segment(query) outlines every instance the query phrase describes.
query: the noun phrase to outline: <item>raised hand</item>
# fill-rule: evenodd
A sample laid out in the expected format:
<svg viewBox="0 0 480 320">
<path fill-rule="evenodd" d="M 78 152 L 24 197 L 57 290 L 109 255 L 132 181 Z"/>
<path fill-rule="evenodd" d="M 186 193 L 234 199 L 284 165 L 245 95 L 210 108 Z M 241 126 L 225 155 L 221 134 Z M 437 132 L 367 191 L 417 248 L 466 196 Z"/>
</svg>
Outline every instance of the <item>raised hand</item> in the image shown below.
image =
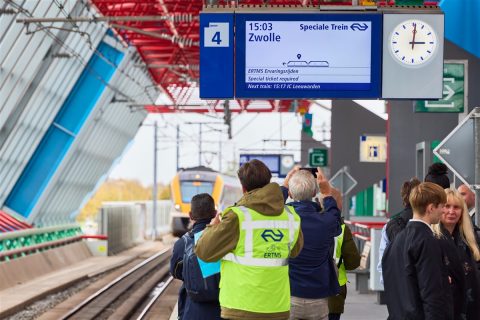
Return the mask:
<svg viewBox="0 0 480 320">
<path fill-rule="evenodd" d="M 330 196 L 331 194 L 331 190 L 332 188 L 329 182 L 326 178 L 323 172 L 320 167 L 317 167 L 317 182 L 319 186 L 320 192 L 322 195 L 326 196 Z"/>
</svg>

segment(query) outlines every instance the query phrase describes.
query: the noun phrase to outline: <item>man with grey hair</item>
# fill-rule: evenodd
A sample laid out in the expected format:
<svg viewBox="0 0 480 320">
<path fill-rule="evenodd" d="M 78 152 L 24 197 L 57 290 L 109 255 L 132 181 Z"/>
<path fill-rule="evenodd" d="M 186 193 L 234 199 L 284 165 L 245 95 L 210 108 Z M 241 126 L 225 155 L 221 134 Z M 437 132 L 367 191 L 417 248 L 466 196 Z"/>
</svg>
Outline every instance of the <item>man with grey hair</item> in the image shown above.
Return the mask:
<svg viewBox="0 0 480 320">
<path fill-rule="evenodd" d="M 289 260 L 289 269 L 291 293 L 291 302 L 290 319 L 319 319 L 324 320 L 328 319 L 328 297 L 333 296 L 339 293 L 339 286 L 332 249 L 334 245 L 334 238 L 342 233 L 340 211 L 331 192 L 332 188 L 320 168 L 317 168 L 317 178 L 308 170 L 302 170 L 296 166 L 287 176 L 282 187 L 284 195 L 288 194 L 293 201 L 289 203 L 301 218 L 301 228 L 304 238 L 304 247 L 297 257 Z M 318 203 L 311 200 L 320 191 L 322 198 L 323 211 Z"/>
</svg>

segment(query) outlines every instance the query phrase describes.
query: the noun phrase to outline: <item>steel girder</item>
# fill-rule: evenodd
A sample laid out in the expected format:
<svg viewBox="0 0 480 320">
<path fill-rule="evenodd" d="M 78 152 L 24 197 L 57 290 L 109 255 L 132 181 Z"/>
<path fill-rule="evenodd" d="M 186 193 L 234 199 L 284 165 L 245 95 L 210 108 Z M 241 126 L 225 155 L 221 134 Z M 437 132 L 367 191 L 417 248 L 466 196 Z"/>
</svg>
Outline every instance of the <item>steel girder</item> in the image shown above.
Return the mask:
<svg viewBox="0 0 480 320">
<path fill-rule="evenodd" d="M 199 13 L 205 5 L 216 5 L 221 7 L 252 6 L 309 6 L 332 5 L 350 5 L 354 4 L 367 5 L 375 4 L 374 0 L 346 0 L 342 1 L 298 0 L 243 0 L 237 1 L 213 0 L 90 0 L 101 14 L 106 17 L 141 17 L 137 20 L 129 21 L 122 19 L 115 21 L 110 21 L 110 25 L 125 42 L 136 47 L 148 70 L 155 83 L 169 96 L 173 104 L 168 106 L 145 106 L 149 112 L 223 112 L 223 104 L 218 101 L 201 102 L 198 98 L 198 91 L 192 90 L 198 88 L 199 70 Z M 292 102 L 272 101 L 264 102 L 263 108 L 250 108 L 251 100 L 244 100 L 233 103 L 231 108 L 233 112 L 270 112 L 274 111 L 282 112 L 291 111 Z M 149 16 L 161 16 L 166 19 L 150 21 L 144 19 Z M 376 1 L 376 4 L 387 5 L 395 4 L 393 0 L 387 1 Z"/>
</svg>

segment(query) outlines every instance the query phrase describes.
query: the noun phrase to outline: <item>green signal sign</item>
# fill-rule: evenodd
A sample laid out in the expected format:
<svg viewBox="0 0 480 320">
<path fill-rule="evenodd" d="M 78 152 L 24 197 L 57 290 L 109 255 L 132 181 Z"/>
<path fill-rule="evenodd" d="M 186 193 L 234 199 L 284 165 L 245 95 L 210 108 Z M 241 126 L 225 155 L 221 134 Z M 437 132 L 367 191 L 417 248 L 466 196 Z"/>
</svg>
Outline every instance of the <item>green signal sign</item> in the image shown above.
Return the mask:
<svg viewBox="0 0 480 320">
<path fill-rule="evenodd" d="M 437 101 L 415 101 L 415 112 L 439 112 L 460 113 L 464 111 L 465 102 L 466 74 L 466 66 L 464 62 L 454 62 L 448 63 L 444 63 L 443 86 L 443 98 Z"/>
<path fill-rule="evenodd" d="M 310 149 L 309 154 L 309 166 L 312 167 L 326 167 L 328 164 L 328 150 L 326 149 Z"/>
</svg>

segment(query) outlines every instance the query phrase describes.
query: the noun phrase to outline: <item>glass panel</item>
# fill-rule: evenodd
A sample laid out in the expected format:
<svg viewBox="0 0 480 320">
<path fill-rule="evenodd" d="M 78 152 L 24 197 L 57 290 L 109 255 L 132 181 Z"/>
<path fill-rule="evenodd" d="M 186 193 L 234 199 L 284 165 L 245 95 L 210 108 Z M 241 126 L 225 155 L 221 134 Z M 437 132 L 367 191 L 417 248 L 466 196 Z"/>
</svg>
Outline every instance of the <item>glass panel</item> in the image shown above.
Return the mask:
<svg viewBox="0 0 480 320">
<path fill-rule="evenodd" d="M 183 181 L 182 180 L 181 185 L 182 203 L 190 203 L 192 197 L 200 193 L 206 193 L 211 194 L 213 190 L 213 183 L 211 182 L 188 181 L 187 181 Z"/>
</svg>

